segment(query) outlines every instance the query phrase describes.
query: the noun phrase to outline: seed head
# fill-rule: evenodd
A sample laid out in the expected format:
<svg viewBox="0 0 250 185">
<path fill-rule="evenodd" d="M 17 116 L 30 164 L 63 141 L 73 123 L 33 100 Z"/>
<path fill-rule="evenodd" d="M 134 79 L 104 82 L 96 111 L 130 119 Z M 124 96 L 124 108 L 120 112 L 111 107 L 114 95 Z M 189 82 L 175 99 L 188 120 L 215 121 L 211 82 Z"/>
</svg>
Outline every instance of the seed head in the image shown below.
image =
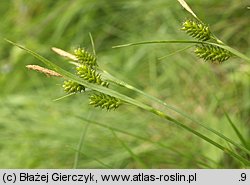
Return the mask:
<svg viewBox="0 0 250 185">
<path fill-rule="evenodd" d="M 89 97 L 89 104 L 94 106 L 95 107 L 99 107 L 103 109 L 112 110 L 112 109 L 114 110 L 120 106 L 121 104 L 121 100 L 118 99 L 109 95 L 108 95 L 101 93 L 99 94 L 94 94 Z"/>
<path fill-rule="evenodd" d="M 69 93 L 74 93 L 81 92 L 85 91 L 85 87 L 82 85 L 70 80 L 66 80 L 68 81 L 64 81 L 63 87 L 65 92 L 71 94 Z"/>
<path fill-rule="evenodd" d="M 210 31 L 209 27 L 202 23 L 194 22 L 196 21 L 186 20 L 183 24 L 183 28 L 182 26 L 181 30 L 186 31 L 187 34 L 201 41 L 205 41 L 210 39 L 211 32 Z"/>
<path fill-rule="evenodd" d="M 109 86 L 109 83 L 104 81 L 101 79 L 101 75 L 100 74 L 95 71 L 97 70 L 92 69 L 86 65 L 81 65 L 76 68 L 77 72 L 77 75 L 90 83 L 97 83 L 95 84 L 101 85 L 107 87 Z"/>
<path fill-rule="evenodd" d="M 85 50 L 81 48 L 79 48 L 75 50 L 74 53 L 75 56 L 81 64 L 86 65 L 92 68 L 94 68 L 98 66 L 96 61 L 97 61 L 96 55 L 95 57 L 93 54 L 91 54 Z"/>
<path fill-rule="evenodd" d="M 212 45 L 208 44 L 204 44 L 196 46 L 195 52 L 198 57 L 202 58 L 206 61 L 208 61 L 208 60 L 213 62 L 216 61 L 223 62 L 229 59 L 232 55 L 232 53 L 224 49 L 217 46 Z"/>
</svg>

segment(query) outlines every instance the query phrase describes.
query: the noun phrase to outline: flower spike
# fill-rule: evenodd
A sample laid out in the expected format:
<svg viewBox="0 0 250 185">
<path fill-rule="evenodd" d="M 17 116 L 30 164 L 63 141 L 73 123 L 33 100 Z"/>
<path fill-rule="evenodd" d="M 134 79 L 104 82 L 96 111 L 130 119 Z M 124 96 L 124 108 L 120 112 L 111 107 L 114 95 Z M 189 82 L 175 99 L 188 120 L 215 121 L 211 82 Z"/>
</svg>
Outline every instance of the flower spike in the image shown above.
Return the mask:
<svg viewBox="0 0 250 185">
<path fill-rule="evenodd" d="M 70 93 L 68 94 L 73 93 L 81 92 L 85 91 L 85 87 L 82 85 L 70 80 L 66 81 L 64 81 L 63 87 L 65 92 Z"/>
<path fill-rule="evenodd" d="M 78 75 L 85 80 L 86 80 L 90 83 L 95 83 L 99 85 L 101 85 L 105 87 L 108 87 L 109 85 L 109 83 L 104 81 L 101 79 L 101 75 L 97 73 L 94 69 L 92 69 L 89 67 L 85 65 L 81 65 L 76 68 L 77 72 L 77 76 Z"/>
<path fill-rule="evenodd" d="M 79 63 L 83 64 L 84 65 L 91 66 L 89 67 L 94 68 L 98 66 L 96 60 L 97 62 L 97 60 L 96 56 L 95 56 L 91 54 L 85 50 L 80 48 L 79 48 L 75 50 L 74 53 L 75 57 L 78 59 Z"/>
<path fill-rule="evenodd" d="M 187 20 L 183 23 L 183 27 L 180 29 L 187 32 L 186 33 L 195 38 L 201 41 L 205 41 L 210 39 L 211 33 L 209 27 L 202 23 L 194 22 L 196 21 Z"/>
<path fill-rule="evenodd" d="M 108 95 L 101 93 L 99 94 L 94 94 L 89 97 L 89 104 L 94 106 L 95 107 L 99 107 L 103 109 L 112 110 L 112 109 L 114 110 L 120 106 L 121 104 L 121 100 L 118 99 L 109 95 Z"/>
<path fill-rule="evenodd" d="M 217 46 L 212 45 L 208 44 L 201 44 L 203 45 L 196 46 L 195 52 L 198 57 L 202 58 L 206 61 L 208 60 L 213 62 L 216 61 L 223 62 L 229 59 L 232 55 L 232 53 L 224 49 Z"/>
</svg>

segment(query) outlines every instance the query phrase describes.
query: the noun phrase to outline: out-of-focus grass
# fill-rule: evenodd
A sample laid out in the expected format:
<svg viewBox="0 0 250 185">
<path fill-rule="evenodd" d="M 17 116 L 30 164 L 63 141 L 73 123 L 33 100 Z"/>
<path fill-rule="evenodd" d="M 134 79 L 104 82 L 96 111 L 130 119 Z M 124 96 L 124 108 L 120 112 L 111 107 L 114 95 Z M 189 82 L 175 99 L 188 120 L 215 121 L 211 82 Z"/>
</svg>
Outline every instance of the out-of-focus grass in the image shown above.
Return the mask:
<svg viewBox="0 0 250 185">
<path fill-rule="evenodd" d="M 0 1 L 1 19 L 0 32 L 1 38 L 6 38 L 25 45 L 61 65 L 67 67 L 67 62 L 52 53 L 49 49 L 53 46 L 72 51 L 74 47 L 81 46 L 91 49 L 88 32 L 92 32 L 95 42 L 99 64 L 112 74 L 177 107 L 238 142 L 240 142 L 223 113 L 223 107 L 244 137 L 249 141 L 250 121 L 250 66 L 236 58 L 231 59 L 222 65 L 205 63 L 194 56 L 191 49 L 187 51 L 172 55 L 161 61 L 156 59 L 186 46 L 184 45 L 152 45 L 118 49 L 110 49 L 114 45 L 145 40 L 190 39 L 179 29 L 183 20 L 188 17 L 177 2 L 161 0 L 155 1 L 144 1 L 140 0 L 132 1 L 119 0 L 91 1 L 84 0 L 68 1 L 46 1 L 42 0 L 30 1 Z M 213 147 L 180 129 L 152 115 L 146 113 L 131 106 L 124 105 L 115 112 L 108 112 L 90 107 L 84 94 L 69 97 L 57 102 L 51 100 L 64 95 L 60 86 L 62 79 L 48 78 L 35 72 L 26 70 L 24 66 L 28 64 L 40 64 L 35 59 L 7 43 L 2 39 L 0 45 L 0 168 L 69 168 L 73 167 L 80 137 L 85 132 L 76 167 L 81 168 L 231 168 L 243 167 Z M 189 3 L 200 17 L 211 25 L 217 36 L 230 45 L 243 51 L 249 56 L 250 52 L 249 47 L 250 41 L 246 34 L 250 32 L 247 20 L 249 12 L 244 3 L 231 0 L 223 1 L 198 1 L 194 0 Z M 107 129 L 93 122 L 105 124 L 112 128 Z M 134 133 L 134 137 L 122 132 Z M 151 140 L 140 139 L 139 136 Z M 219 104 L 216 98 L 220 100 Z M 176 115 L 178 119 L 182 118 Z"/>
</svg>

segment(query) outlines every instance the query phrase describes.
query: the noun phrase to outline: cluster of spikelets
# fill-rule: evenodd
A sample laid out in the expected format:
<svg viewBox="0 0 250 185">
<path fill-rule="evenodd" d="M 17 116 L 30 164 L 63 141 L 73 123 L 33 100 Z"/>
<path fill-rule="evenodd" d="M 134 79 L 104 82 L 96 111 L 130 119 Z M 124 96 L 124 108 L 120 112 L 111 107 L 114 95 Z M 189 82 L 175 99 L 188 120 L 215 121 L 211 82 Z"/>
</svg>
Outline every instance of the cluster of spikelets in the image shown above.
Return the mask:
<svg viewBox="0 0 250 185">
<path fill-rule="evenodd" d="M 214 61 L 223 62 L 229 59 L 232 55 L 232 53 L 220 47 L 213 45 L 205 43 L 201 44 L 198 44 L 196 47 L 195 51 L 194 51 L 198 57 L 202 58 L 206 61 L 209 61 L 216 62 Z M 186 32 L 186 33 L 194 38 L 198 39 L 200 41 L 206 41 L 212 39 L 211 34 L 212 36 L 212 34 L 208 26 L 203 23 L 202 23 L 195 21 L 187 20 L 183 23 L 183 27 L 180 29 L 182 30 Z"/>
<path fill-rule="evenodd" d="M 81 78 L 85 80 L 90 83 L 92 83 L 103 86 L 107 88 L 108 88 L 109 84 L 109 83 L 102 79 L 101 75 L 97 70 L 98 67 L 97 62 L 97 57 L 83 49 L 79 48 L 74 51 L 74 56 L 76 57 L 78 64 L 76 67 L 76 74 Z M 121 104 L 121 100 L 118 99 L 109 95 L 107 95 L 103 93 L 99 93 L 94 91 L 92 95 L 90 95 L 89 100 L 89 104 L 94 106 L 95 107 L 100 107 L 100 108 L 109 110 L 118 108 Z M 74 93 L 80 93 L 85 91 L 86 87 L 82 85 L 70 80 L 66 80 L 63 85 L 64 91 L 69 94 Z"/>
</svg>

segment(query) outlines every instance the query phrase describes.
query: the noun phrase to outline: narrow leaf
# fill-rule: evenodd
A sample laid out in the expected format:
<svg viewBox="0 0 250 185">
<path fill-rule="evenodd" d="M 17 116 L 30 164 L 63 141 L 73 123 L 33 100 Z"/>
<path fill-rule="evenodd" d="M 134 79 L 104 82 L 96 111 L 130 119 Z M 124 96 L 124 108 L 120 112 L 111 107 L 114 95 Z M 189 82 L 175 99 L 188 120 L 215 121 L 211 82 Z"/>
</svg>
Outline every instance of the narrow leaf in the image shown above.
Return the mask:
<svg viewBox="0 0 250 185">
<path fill-rule="evenodd" d="M 228 114 L 225 112 L 224 113 L 228 121 L 235 132 L 243 145 L 246 147 L 247 147 L 247 144 L 244 138 L 238 129 L 232 121 Z"/>
<path fill-rule="evenodd" d="M 139 45 L 154 44 L 162 44 L 175 43 L 179 44 L 178 43 L 201 44 L 208 44 L 212 45 L 217 46 L 224 49 L 229 51 L 236 56 L 237 56 L 242 59 L 248 62 L 250 62 L 250 58 L 235 49 L 230 47 L 226 45 L 213 43 L 213 42 L 202 41 L 188 40 L 155 40 L 153 41 L 144 41 L 131 43 L 120 45 L 114 46 L 111 48 L 117 48 L 133 46 Z"/>
<path fill-rule="evenodd" d="M 117 135 L 110 127 L 110 130 L 115 138 L 115 139 L 119 141 L 120 143 L 130 155 L 133 159 L 142 165 L 144 169 L 147 168 L 148 168 L 146 164 L 133 152 L 129 146 L 127 146 L 127 144 L 117 136 Z"/>
<path fill-rule="evenodd" d="M 178 1 L 184 9 L 185 9 L 191 14 L 198 20 L 199 20 L 199 19 L 189 6 L 185 1 L 186 0 L 178 0 Z"/>
</svg>

